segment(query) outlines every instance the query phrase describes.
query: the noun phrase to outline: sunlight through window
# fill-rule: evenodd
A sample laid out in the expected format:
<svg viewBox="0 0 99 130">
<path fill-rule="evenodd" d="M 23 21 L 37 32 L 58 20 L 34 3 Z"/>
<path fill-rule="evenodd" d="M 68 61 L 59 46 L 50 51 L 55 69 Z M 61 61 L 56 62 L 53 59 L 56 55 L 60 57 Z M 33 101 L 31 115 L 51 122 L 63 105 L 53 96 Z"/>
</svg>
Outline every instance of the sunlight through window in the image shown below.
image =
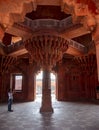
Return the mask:
<svg viewBox="0 0 99 130">
<path fill-rule="evenodd" d="M 15 90 L 21 91 L 22 89 L 22 76 L 15 76 Z"/>
</svg>

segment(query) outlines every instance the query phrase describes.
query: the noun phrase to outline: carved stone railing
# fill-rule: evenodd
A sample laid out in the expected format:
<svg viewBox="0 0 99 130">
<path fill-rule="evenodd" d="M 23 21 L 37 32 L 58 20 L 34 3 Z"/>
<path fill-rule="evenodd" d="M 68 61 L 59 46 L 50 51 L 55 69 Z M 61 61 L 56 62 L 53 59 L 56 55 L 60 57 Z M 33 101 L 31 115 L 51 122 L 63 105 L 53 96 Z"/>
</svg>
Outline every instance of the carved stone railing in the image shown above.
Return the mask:
<svg viewBox="0 0 99 130">
<path fill-rule="evenodd" d="M 83 47 L 83 45 L 78 43 L 78 42 L 68 39 L 67 38 L 68 43 L 68 46 L 70 46 L 83 53 L 86 53 L 86 49 L 84 45 Z M 24 48 L 24 45 L 22 40 L 18 42 L 13 44 L 9 45 L 7 49 L 7 53 L 13 52 L 19 49 Z"/>
<path fill-rule="evenodd" d="M 72 17 L 71 16 L 67 18 L 62 20 L 48 19 L 42 19 L 32 20 L 26 17 L 25 16 L 25 21 L 22 23 L 18 23 L 21 24 L 29 28 L 33 31 L 35 31 L 39 29 L 56 29 L 58 31 L 64 31 L 64 30 L 74 26 L 73 22 L 72 21 Z M 82 25 L 80 24 L 75 24 L 80 26 Z"/>
<path fill-rule="evenodd" d="M 21 40 L 17 42 L 8 46 L 7 49 L 7 53 L 10 53 L 20 49 L 24 48 L 23 41 Z"/>
<path fill-rule="evenodd" d="M 85 46 L 77 42 L 72 40 L 67 40 L 71 42 L 69 42 L 69 46 L 70 46 L 84 53 L 86 53 L 86 49 Z"/>
</svg>

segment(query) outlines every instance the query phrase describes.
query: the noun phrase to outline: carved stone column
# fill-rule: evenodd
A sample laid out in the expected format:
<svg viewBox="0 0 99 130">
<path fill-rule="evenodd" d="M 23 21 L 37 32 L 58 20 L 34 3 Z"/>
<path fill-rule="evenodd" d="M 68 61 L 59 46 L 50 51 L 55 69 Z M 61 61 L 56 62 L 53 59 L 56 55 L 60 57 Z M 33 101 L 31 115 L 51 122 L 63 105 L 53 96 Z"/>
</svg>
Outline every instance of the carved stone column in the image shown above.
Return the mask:
<svg viewBox="0 0 99 130">
<path fill-rule="evenodd" d="M 92 35 L 93 37 L 94 43 L 95 41 L 96 52 L 97 66 L 98 80 L 99 82 L 99 14 L 96 18 L 97 22 L 96 30 L 94 31 Z"/>
<path fill-rule="evenodd" d="M 33 59 L 37 64 L 37 65 L 41 67 L 43 71 L 43 81 L 42 86 L 43 84 L 42 95 L 42 105 L 40 111 L 41 112 L 53 112 L 53 110 L 51 100 L 51 85 L 50 72 L 53 66 L 55 66 L 55 65 L 58 61 L 62 59 L 63 54 L 65 53 L 68 48 L 68 41 L 66 39 L 56 36 L 45 34 L 46 35 L 41 35 L 35 36 L 30 39 L 26 41 L 25 40 L 25 45 L 26 49 L 30 52 L 29 53 Z"/>
<path fill-rule="evenodd" d="M 50 71 L 48 69 L 44 69 L 43 72 L 43 76 L 42 89 L 42 104 L 40 110 L 40 112 L 53 112 L 52 104 L 51 99 L 51 84 Z"/>
<path fill-rule="evenodd" d="M 97 62 L 97 66 L 98 78 L 98 82 L 99 80 L 99 40 L 96 45 L 96 56 Z"/>
<path fill-rule="evenodd" d="M 34 99 L 34 81 L 35 77 L 33 73 L 34 68 L 32 67 L 34 67 L 31 62 L 28 66 L 28 70 L 27 77 L 28 77 L 27 84 L 27 100 L 29 101 L 33 101 Z"/>
</svg>

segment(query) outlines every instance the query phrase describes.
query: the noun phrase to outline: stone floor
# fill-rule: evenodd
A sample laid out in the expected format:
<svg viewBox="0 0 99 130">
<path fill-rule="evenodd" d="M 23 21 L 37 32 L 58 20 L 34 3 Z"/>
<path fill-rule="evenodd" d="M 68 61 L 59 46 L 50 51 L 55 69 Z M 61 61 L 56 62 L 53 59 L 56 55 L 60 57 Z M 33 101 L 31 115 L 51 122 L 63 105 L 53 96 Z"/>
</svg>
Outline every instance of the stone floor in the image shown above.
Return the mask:
<svg viewBox="0 0 99 130">
<path fill-rule="evenodd" d="M 13 105 L 13 112 L 8 112 L 7 109 L 7 104 L 1 104 L 0 107 L 0 130 L 99 130 L 99 104 L 94 103 L 82 102 L 60 102 L 53 100 L 53 103 L 54 113 L 42 113 L 44 114 L 39 113 L 39 110 L 41 105 L 40 100 L 36 100 L 35 102 L 15 103 Z"/>
</svg>

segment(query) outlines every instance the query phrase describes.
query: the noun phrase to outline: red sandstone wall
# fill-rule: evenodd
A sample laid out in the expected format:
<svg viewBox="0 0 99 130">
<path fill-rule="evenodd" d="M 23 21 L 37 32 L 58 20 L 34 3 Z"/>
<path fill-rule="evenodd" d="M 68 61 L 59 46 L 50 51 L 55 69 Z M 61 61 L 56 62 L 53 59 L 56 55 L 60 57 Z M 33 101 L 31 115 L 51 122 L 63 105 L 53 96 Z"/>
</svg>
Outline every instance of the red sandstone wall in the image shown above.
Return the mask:
<svg viewBox="0 0 99 130">
<path fill-rule="evenodd" d="M 76 69 L 72 69 L 68 71 L 70 72 L 66 72 L 65 65 L 61 65 L 58 70 L 59 70 L 58 73 L 58 100 L 63 101 L 68 100 L 72 100 L 87 99 L 96 99 L 96 87 L 98 83 L 97 79 L 97 75 L 96 71 L 94 74 L 87 75 L 89 74 L 78 72 L 80 71 Z"/>
<path fill-rule="evenodd" d="M 66 71 L 66 67 L 65 63 L 64 65 L 62 64 L 59 68 L 57 72 L 57 79 L 56 96 L 57 100 L 62 101 L 70 100 L 87 99 L 96 99 L 96 87 L 98 83 L 97 78 L 97 72 L 96 70 L 94 74 L 87 75 L 89 74 L 79 72 L 78 69 L 70 68 L 72 69 L 68 72 Z M 23 64 L 20 70 L 16 69 L 15 68 L 11 70 L 11 73 L 22 73 L 23 75 L 23 84 L 22 88 L 23 88 L 21 92 L 16 92 L 14 95 L 14 101 L 31 101 L 35 100 L 35 96 L 36 90 L 35 85 L 35 68 L 32 68 L 34 67 L 27 65 L 29 66 L 23 66 Z M 1 102 L 6 101 L 7 103 L 7 91 L 10 86 L 10 73 L 8 74 L 6 74 L 2 77 L 1 75 L 0 80 L 0 100 Z M 22 68 L 22 72 L 21 70 Z"/>
<path fill-rule="evenodd" d="M 29 101 L 33 101 L 35 96 L 34 93 L 34 89 L 35 91 L 34 86 L 34 81 L 35 75 L 33 73 L 34 69 L 26 65 L 27 66 L 23 65 L 21 66 L 20 64 L 20 69 L 16 68 L 15 67 L 10 70 L 10 73 L 6 74 L 4 74 L 4 75 L 0 77 L 0 84 L 1 82 L 0 87 L 0 102 L 7 102 L 8 97 L 7 92 L 10 87 L 10 80 L 12 72 L 14 74 L 21 73 L 23 76 L 23 80 L 22 85 L 23 83 L 22 87 L 22 91 L 16 91 L 14 95 L 14 102 Z M 12 84 L 13 90 L 15 86 L 14 85 L 14 78 Z"/>
<path fill-rule="evenodd" d="M 6 101 L 7 103 L 7 97 L 8 99 L 7 95 L 8 96 L 7 94 L 8 88 L 10 85 L 10 77 L 8 73 L 1 75 L 0 78 L 0 102 L 5 102 Z"/>
</svg>

